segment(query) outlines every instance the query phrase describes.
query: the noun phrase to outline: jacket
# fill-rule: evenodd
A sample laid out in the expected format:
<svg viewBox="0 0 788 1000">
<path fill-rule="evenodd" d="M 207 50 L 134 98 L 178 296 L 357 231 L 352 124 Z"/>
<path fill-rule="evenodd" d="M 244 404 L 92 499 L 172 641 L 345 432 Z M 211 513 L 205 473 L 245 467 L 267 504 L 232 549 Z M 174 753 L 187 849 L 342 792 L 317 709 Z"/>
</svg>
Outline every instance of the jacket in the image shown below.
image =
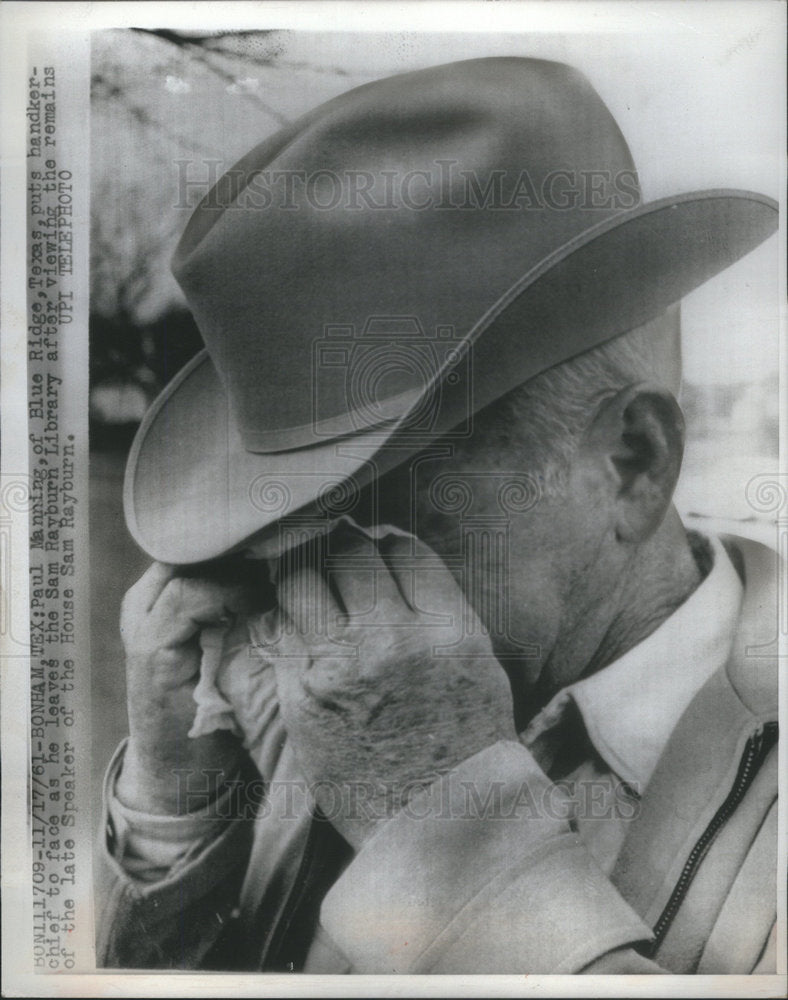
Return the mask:
<svg viewBox="0 0 788 1000">
<path fill-rule="evenodd" d="M 449 820 L 428 803 L 419 815 L 401 813 L 386 822 L 351 861 L 329 823 L 313 823 L 302 857 L 292 859 L 298 873 L 281 909 L 241 923 L 234 916 L 255 840 L 255 818 L 238 819 L 177 874 L 149 885 L 132 880 L 114 858 L 105 831 L 100 838 L 97 865 L 98 925 L 97 964 L 129 968 L 294 968 L 277 962 L 288 934 L 307 943 L 298 963 L 306 972 L 419 973 L 774 973 L 777 845 L 777 641 L 775 631 L 777 564 L 774 552 L 757 542 L 725 539 L 745 583 L 740 622 L 729 661 L 708 680 L 682 716 L 661 757 L 609 877 L 601 872 L 566 820 L 540 815 L 525 821 L 514 807 L 525 783 L 535 796 L 550 783 L 521 744 L 501 742 L 464 762 L 443 780 L 446 789 L 432 800 L 450 804 L 470 780 L 481 798 L 494 790 L 500 810 L 488 819 Z M 309 924 L 302 903 L 316 893 L 323 899 L 318 924 Z M 399 877 L 380 878 L 382 869 Z"/>
</svg>

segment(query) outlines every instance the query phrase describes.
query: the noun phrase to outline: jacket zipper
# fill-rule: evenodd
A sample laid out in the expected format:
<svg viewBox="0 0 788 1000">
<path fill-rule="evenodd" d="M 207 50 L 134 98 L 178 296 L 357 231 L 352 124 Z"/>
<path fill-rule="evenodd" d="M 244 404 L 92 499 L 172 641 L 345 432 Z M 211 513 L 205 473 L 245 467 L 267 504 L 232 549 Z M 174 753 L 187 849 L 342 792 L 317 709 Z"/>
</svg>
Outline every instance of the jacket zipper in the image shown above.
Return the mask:
<svg viewBox="0 0 788 1000">
<path fill-rule="evenodd" d="M 266 971 L 266 964 L 275 961 L 293 917 L 305 894 L 309 881 L 309 875 L 314 856 L 314 817 L 311 822 L 303 854 L 293 883 L 280 912 L 279 918 L 274 921 L 262 950 L 259 964 L 261 971 Z"/>
<path fill-rule="evenodd" d="M 313 933 L 314 927 L 305 936 L 301 909 L 305 904 L 311 908 L 305 912 L 308 921 L 319 919 L 317 910 L 324 896 L 353 853 L 348 843 L 328 822 L 320 811 L 316 809 L 313 816 L 304 849 L 295 879 L 267 937 L 261 958 L 261 970 L 275 970 L 284 963 L 282 950 L 289 935 L 295 931 L 296 937 L 291 945 L 290 957 L 293 963 L 286 963 L 290 971 L 299 971 L 308 956 L 309 944 L 308 937 Z M 314 898 L 307 899 L 311 892 Z"/>
<path fill-rule="evenodd" d="M 768 722 L 747 740 L 734 783 L 729 793 L 692 849 L 670 897 L 654 927 L 654 940 L 647 949 L 652 956 L 661 944 L 681 905 L 703 859 L 720 830 L 738 806 L 766 757 L 776 741 L 778 730 L 778 722 Z"/>
</svg>

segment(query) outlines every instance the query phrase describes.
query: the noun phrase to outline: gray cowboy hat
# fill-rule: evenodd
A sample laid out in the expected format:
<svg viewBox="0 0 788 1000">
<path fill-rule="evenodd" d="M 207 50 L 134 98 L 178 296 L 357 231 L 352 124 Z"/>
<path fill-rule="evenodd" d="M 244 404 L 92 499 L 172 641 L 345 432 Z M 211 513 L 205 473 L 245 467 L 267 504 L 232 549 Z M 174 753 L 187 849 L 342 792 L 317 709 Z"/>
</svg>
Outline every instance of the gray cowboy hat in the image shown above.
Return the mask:
<svg viewBox="0 0 788 1000">
<path fill-rule="evenodd" d="M 207 346 L 173 379 L 149 409 L 129 454 L 124 493 L 126 524 L 139 545 L 158 561 L 186 564 L 212 559 L 305 510 L 329 519 L 355 489 L 403 461 L 440 436 L 469 433 L 474 412 L 540 372 L 648 321 L 765 240 L 777 228 L 777 205 L 766 196 L 738 190 L 704 190 L 643 204 L 631 154 L 612 116 L 583 75 L 563 64 L 522 58 L 488 58 L 449 64 L 373 82 L 331 100 L 261 143 L 225 174 L 196 208 L 176 249 L 172 265 Z"/>
</svg>

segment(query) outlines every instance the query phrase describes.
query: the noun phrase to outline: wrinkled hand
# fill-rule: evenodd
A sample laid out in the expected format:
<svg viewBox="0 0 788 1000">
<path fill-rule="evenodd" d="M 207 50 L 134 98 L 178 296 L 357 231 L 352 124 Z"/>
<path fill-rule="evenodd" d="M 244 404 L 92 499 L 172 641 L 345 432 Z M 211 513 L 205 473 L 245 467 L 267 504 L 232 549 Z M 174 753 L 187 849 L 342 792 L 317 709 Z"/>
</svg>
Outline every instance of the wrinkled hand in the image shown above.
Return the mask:
<svg viewBox="0 0 788 1000">
<path fill-rule="evenodd" d="M 127 695 L 130 737 L 116 791 L 121 801 L 129 807 L 156 813 L 177 813 L 189 810 L 189 799 L 183 794 L 182 777 L 185 772 L 195 773 L 195 788 L 210 793 L 209 780 L 214 787 L 235 774 L 242 751 L 239 742 L 225 731 L 191 740 L 188 735 L 196 710 L 193 694 L 198 678 L 201 655 L 198 636 L 204 626 L 229 624 L 235 615 L 249 614 L 253 601 L 245 586 L 177 575 L 173 567 L 155 562 L 124 598 L 121 616 L 121 631 L 126 653 Z"/>
<path fill-rule="evenodd" d="M 301 568 L 282 576 L 278 589 L 280 612 L 275 635 L 262 623 L 257 638 L 274 660 L 281 711 L 299 763 L 323 811 L 352 846 L 360 847 L 380 821 L 402 806 L 415 785 L 428 783 L 480 750 L 502 739 L 516 739 L 509 682 L 478 620 L 451 574 L 433 551 L 417 539 L 390 536 L 377 544 L 355 533 L 342 557 L 343 569 L 332 570 L 328 581 L 315 569 Z"/>
</svg>

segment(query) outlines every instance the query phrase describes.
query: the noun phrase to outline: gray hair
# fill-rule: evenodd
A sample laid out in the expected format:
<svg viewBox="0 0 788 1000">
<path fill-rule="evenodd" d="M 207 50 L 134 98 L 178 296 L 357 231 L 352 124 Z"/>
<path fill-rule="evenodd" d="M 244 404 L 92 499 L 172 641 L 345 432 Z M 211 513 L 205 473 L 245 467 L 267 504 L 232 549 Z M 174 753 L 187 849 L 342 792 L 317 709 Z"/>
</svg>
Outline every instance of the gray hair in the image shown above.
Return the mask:
<svg viewBox="0 0 788 1000">
<path fill-rule="evenodd" d="M 679 306 L 675 306 L 650 322 L 537 375 L 475 414 L 472 434 L 467 439 L 448 436 L 434 444 L 446 446 L 447 458 L 455 472 L 490 470 L 510 471 L 520 455 L 528 461 L 527 472 L 539 478 L 542 495 L 565 496 L 567 474 L 574 452 L 600 401 L 630 384 L 643 381 L 656 382 L 678 395 L 681 368 Z M 436 450 L 432 447 L 382 476 L 375 488 L 377 515 L 380 520 L 414 531 L 415 507 L 420 507 L 419 526 L 423 531 L 436 513 L 432 504 L 413 494 L 412 469 Z"/>
<path fill-rule="evenodd" d="M 535 460 L 544 492 L 560 493 L 565 486 L 565 477 L 573 454 L 595 410 L 604 399 L 632 383 L 644 381 L 658 382 L 678 395 L 681 368 L 679 309 L 675 306 L 653 320 L 535 376 L 476 414 L 472 437 L 454 444 L 454 457 L 462 464 L 481 454 L 510 464 L 512 456 L 522 453 Z"/>
</svg>

